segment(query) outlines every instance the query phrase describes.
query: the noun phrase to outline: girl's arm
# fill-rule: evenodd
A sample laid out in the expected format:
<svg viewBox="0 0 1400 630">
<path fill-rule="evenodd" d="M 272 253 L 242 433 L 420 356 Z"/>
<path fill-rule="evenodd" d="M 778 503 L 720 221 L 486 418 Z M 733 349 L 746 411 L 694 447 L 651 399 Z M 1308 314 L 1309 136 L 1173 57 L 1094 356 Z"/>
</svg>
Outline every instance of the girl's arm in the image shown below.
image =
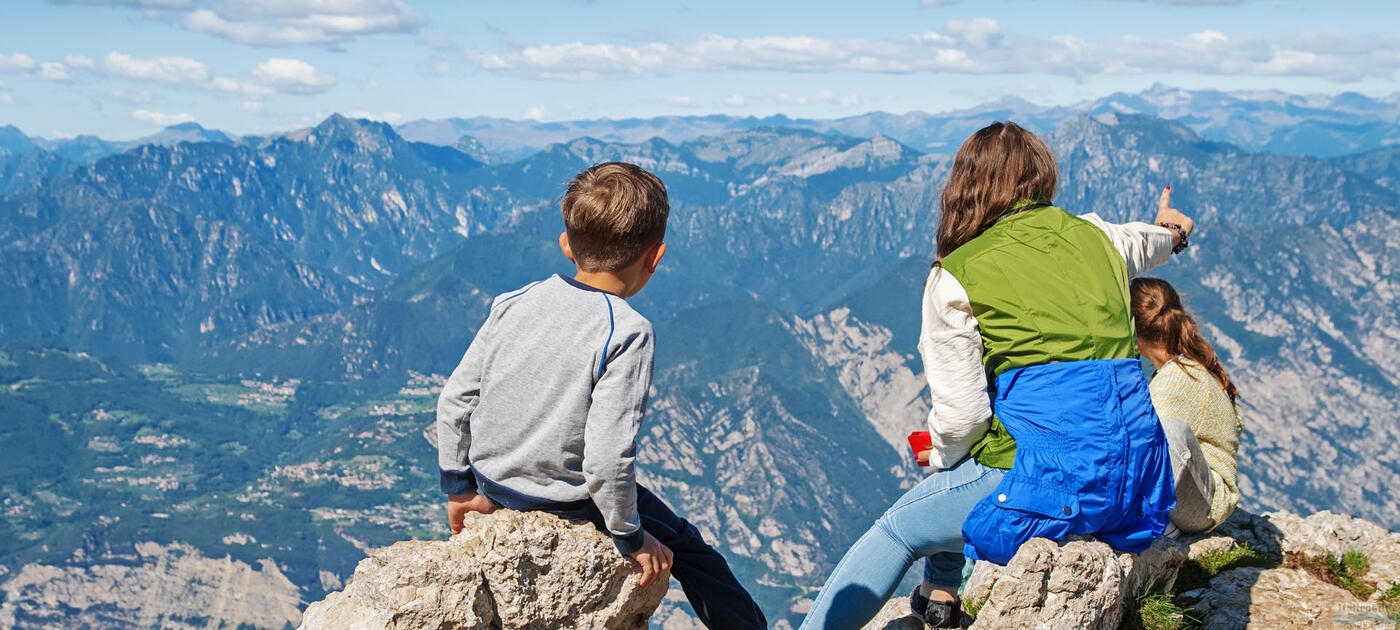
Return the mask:
<svg viewBox="0 0 1400 630">
<path fill-rule="evenodd" d="M 932 404 L 927 421 L 932 440 L 929 462 L 934 469 L 950 468 L 968 454 L 973 446 L 986 432 L 992 415 L 982 357 L 982 340 L 966 291 L 951 273 L 936 264 L 926 283 L 922 307 L 922 322 L 919 347 L 932 400 Z"/>
</svg>

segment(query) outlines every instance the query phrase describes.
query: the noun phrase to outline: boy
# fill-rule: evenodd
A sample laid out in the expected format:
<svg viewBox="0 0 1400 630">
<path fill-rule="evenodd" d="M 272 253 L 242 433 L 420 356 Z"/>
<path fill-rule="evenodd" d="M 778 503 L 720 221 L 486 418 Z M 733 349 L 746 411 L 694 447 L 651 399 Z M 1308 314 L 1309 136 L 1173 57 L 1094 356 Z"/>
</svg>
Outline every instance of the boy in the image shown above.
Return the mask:
<svg viewBox="0 0 1400 630">
<path fill-rule="evenodd" d="M 436 410 L 441 489 L 448 494 L 447 511 L 453 534 L 461 530 L 465 511 L 490 512 L 497 508 L 546 511 L 570 519 L 587 520 L 611 536 L 618 550 L 641 564 L 643 587 L 670 569 L 703 623 L 710 628 L 766 628 L 766 619 L 719 554 L 706 543 L 696 529 L 635 481 L 636 442 L 652 379 L 653 335 L 651 324 L 624 301 L 645 287 L 667 250 L 663 240 L 670 206 L 664 185 L 656 176 L 634 165 L 614 162 L 597 165 L 580 173 L 569 185 L 561 206 L 566 228 L 558 244 L 578 269 L 574 279 L 557 275 L 495 298 L 487 318 L 444 388 Z"/>
</svg>

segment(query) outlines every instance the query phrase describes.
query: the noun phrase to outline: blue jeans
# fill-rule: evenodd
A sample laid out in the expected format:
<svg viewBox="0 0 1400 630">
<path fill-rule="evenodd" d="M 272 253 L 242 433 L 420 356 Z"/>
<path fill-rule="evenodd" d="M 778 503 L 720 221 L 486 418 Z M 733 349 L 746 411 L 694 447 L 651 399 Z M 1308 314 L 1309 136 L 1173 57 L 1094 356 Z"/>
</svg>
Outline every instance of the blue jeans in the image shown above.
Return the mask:
<svg viewBox="0 0 1400 630">
<path fill-rule="evenodd" d="M 962 582 L 964 565 L 962 524 L 976 503 L 993 492 L 1007 471 L 982 466 L 971 458 L 966 458 L 953 468 L 931 475 L 896 501 L 852 547 L 841 560 L 820 591 L 801 628 L 825 630 L 858 629 L 868 622 L 890 598 L 909 567 L 919 558 L 928 558 L 925 579 L 938 586 L 958 587 Z"/>
</svg>

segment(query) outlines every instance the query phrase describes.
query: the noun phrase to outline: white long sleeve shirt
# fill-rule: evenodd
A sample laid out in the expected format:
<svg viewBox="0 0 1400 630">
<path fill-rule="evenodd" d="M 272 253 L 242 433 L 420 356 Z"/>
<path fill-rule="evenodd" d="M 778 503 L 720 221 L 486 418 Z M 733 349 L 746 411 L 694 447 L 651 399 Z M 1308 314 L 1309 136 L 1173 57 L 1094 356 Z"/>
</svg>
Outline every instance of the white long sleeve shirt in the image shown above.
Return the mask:
<svg viewBox="0 0 1400 630">
<path fill-rule="evenodd" d="M 983 362 L 982 341 L 967 293 L 955 277 L 940 266 L 934 266 L 926 283 L 922 306 L 922 325 L 918 348 L 923 361 L 932 401 L 927 421 L 932 440 L 930 464 L 934 469 L 947 469 L 969 454 L 972 447 L 989 429 L 992 412 Z M 1174 244 L 1174 234 L 1168 229 L 1141 222 L 1111 224 L 1093 213 L 1081 217 L 1103 230 L 1125 261 L 1129 279 L 1167 262 Z"/>
</svg>

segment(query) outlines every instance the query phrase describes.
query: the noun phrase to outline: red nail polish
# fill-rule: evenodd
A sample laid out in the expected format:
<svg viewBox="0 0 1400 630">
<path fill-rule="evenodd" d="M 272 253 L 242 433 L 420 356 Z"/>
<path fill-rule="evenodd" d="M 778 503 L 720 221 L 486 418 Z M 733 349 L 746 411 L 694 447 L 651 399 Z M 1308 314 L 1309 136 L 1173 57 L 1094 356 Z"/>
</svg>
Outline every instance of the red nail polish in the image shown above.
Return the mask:
<svg viewBox="0 0 1400 630">
<path fill-rule="evenodd" d="M 1171 186 L 1167 185 L 1169 186 L 1166 186 L 1166 190 L 1169 191 L 1171 190 Z"/>
</svg>

